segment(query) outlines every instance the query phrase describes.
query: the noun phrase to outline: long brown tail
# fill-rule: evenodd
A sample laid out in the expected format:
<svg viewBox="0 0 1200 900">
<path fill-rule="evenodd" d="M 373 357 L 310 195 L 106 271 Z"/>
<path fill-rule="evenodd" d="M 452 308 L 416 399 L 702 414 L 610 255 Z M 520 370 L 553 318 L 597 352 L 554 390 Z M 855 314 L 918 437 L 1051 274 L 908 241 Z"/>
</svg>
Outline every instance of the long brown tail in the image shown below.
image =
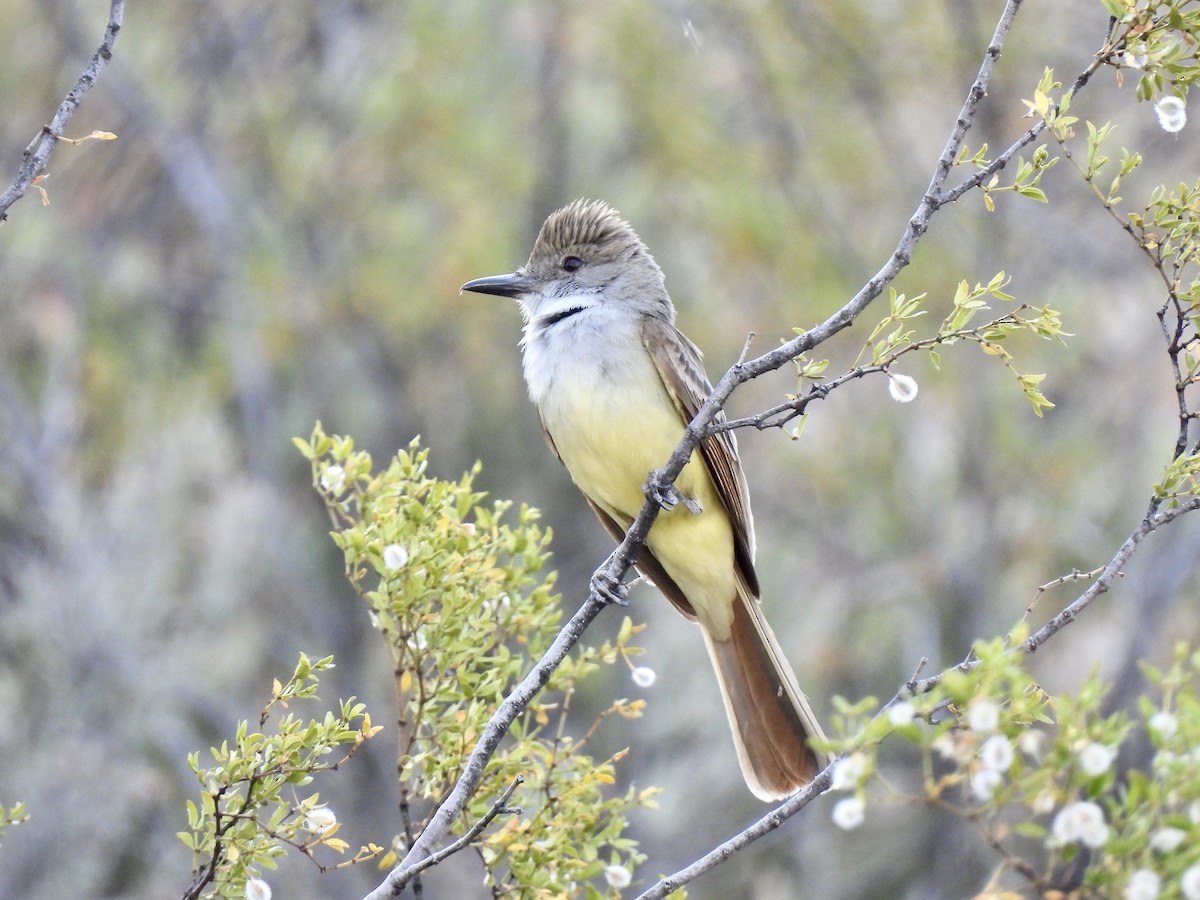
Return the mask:
<svg viewBox="0 0 1200 900">
<path fill-rule="evenodd" d="M 826 763 L 825 756 L 807 745 L 808 739 L 825 737 L 771 629 L 762 614 L 758 600 L 743 589 L 735 605 L 731 635 L 726 641 L 714 640 L 704 628 L 705 641 L 719 681 L 741 768 L 750 791 L 762 800 L 771 801 L 791 795 L 810 782 Z"/>
</svg>

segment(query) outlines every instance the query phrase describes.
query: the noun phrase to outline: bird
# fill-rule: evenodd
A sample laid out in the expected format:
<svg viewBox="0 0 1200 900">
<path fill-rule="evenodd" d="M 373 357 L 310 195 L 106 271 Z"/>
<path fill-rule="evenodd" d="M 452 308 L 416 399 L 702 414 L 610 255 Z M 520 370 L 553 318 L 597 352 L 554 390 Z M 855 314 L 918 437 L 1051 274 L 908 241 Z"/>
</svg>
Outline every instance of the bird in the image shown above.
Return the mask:
<svg viewBox="0 0 1200 900">
<path fill-rule="evenodd" d="M 523 374 L 546 440 L 608 533 L 620 543 L 647 498 L 644 489 L 652 470 L 665 464 L 712 389 L 698 347 L 676 327 L 676 313 L 661 269 L 632 226 L 604 201 L 580 199 L 550 214 L 541 227 L 527 262 L 511 273 L 468 280 L 460 290 L 515 299 L 523 319 L 521 346 Z M 732 431 L 724 430 L 703 437 L 672 486 L 655 498 L 662 508 L 635 560 L 636 567 L 686 618 L 698 624 L 718 682 L 742 774 L 750 791 L 765 802 L 784 799 L 810 783 L 828 759 L 814 744 L 824 741 L 822 730 L 761 608 L 755 565 L 755 534 L 747 485 Z"/>
</svg>

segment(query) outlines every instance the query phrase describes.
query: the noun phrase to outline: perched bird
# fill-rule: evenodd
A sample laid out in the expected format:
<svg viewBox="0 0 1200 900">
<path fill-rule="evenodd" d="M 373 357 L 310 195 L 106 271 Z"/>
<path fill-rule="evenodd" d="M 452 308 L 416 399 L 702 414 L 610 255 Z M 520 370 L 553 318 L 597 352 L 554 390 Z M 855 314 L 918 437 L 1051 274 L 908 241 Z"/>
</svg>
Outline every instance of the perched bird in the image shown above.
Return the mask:
<svg viewBox="0 0 1200 900">
<path fill-rule="evenodd" d="M 712 391 L 698 348 L 675 327 L 676 314 L 660 268 L 632 227 L 604 202 L 579 200 L 551 214 L 543 224 L 527 263 L 513 273 L 470 280 L 462 290 L 515 298 L 523 315 L 523 372 L 548 442 L 612 537 L 619 542 L 644 503 L 643 487 L 651 470 L 667 462 L 686 426 Z M 810 782 L 825 760 L 808 743 L 823 734 L 761 609 L 754 563 L 755 541 L 747 488 L 733 435 L 726 431 L 704 438 L 674 483 L 637 559 L 637 566 L 688 619 L 699 623 L 719 683 L 742 771 L 751 791 L 765 801 L 786 797 Z"/>
</svg>

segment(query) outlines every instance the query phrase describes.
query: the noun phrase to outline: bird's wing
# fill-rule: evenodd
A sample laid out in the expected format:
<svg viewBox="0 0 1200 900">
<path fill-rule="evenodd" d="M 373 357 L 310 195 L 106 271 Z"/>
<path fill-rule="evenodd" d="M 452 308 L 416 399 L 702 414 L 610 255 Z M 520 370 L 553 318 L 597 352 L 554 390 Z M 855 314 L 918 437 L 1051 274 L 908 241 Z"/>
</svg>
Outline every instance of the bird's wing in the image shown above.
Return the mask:
<svg viewBox="0 0 1200 900">
<path fill-rule="evenodd" d="M 685 425 L 691 421 L 713 390 L 704 370 L 701 353 L 691 341 L 671 324 L 660 318 L 649 316 L 643 318 L 642 341 Z M 731 432 L 723 431 L 703 439 L 699 446 L 701 456 L 728 514 L 733 529 L 736 559 L 744 581 L 754 596 L 758 596 L 759 589 L 754 567 L 755 540 L 747 485 L 737 452 L 736 442 Z M 725 421 L 723 413 L 718 412 L 713 423 Z"/>
</svg>

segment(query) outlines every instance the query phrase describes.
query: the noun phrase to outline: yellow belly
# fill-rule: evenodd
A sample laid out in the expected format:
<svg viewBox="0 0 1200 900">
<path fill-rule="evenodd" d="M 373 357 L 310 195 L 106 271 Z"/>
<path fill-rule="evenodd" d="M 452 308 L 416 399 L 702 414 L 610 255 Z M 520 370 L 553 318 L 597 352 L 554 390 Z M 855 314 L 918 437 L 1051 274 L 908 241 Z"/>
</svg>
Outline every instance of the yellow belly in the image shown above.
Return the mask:
<svg viewBox="0 0 1200 900">
<path fill-rule="evenodd" d="M 642 487 L 650 471 L 665 464 L 681 437 L 685 426 L 650 361 L 645 358 L 643 370 L 615 383 L 586 377 L 586 372 L 558 381 L 542 409 L 542 419 L 576 485 L 623 527 L 628 527 L 644 502 Z M 703 512 L 694 515 L 681 504 L 658 515 L 646 545 L 690 601 L 702 623 L 718 641 L 728 636 L 736 588 L 732 529 L 722 503 L 697 451 L 676 480 L 676 488 L 699 504 Z"/>
</svg>

